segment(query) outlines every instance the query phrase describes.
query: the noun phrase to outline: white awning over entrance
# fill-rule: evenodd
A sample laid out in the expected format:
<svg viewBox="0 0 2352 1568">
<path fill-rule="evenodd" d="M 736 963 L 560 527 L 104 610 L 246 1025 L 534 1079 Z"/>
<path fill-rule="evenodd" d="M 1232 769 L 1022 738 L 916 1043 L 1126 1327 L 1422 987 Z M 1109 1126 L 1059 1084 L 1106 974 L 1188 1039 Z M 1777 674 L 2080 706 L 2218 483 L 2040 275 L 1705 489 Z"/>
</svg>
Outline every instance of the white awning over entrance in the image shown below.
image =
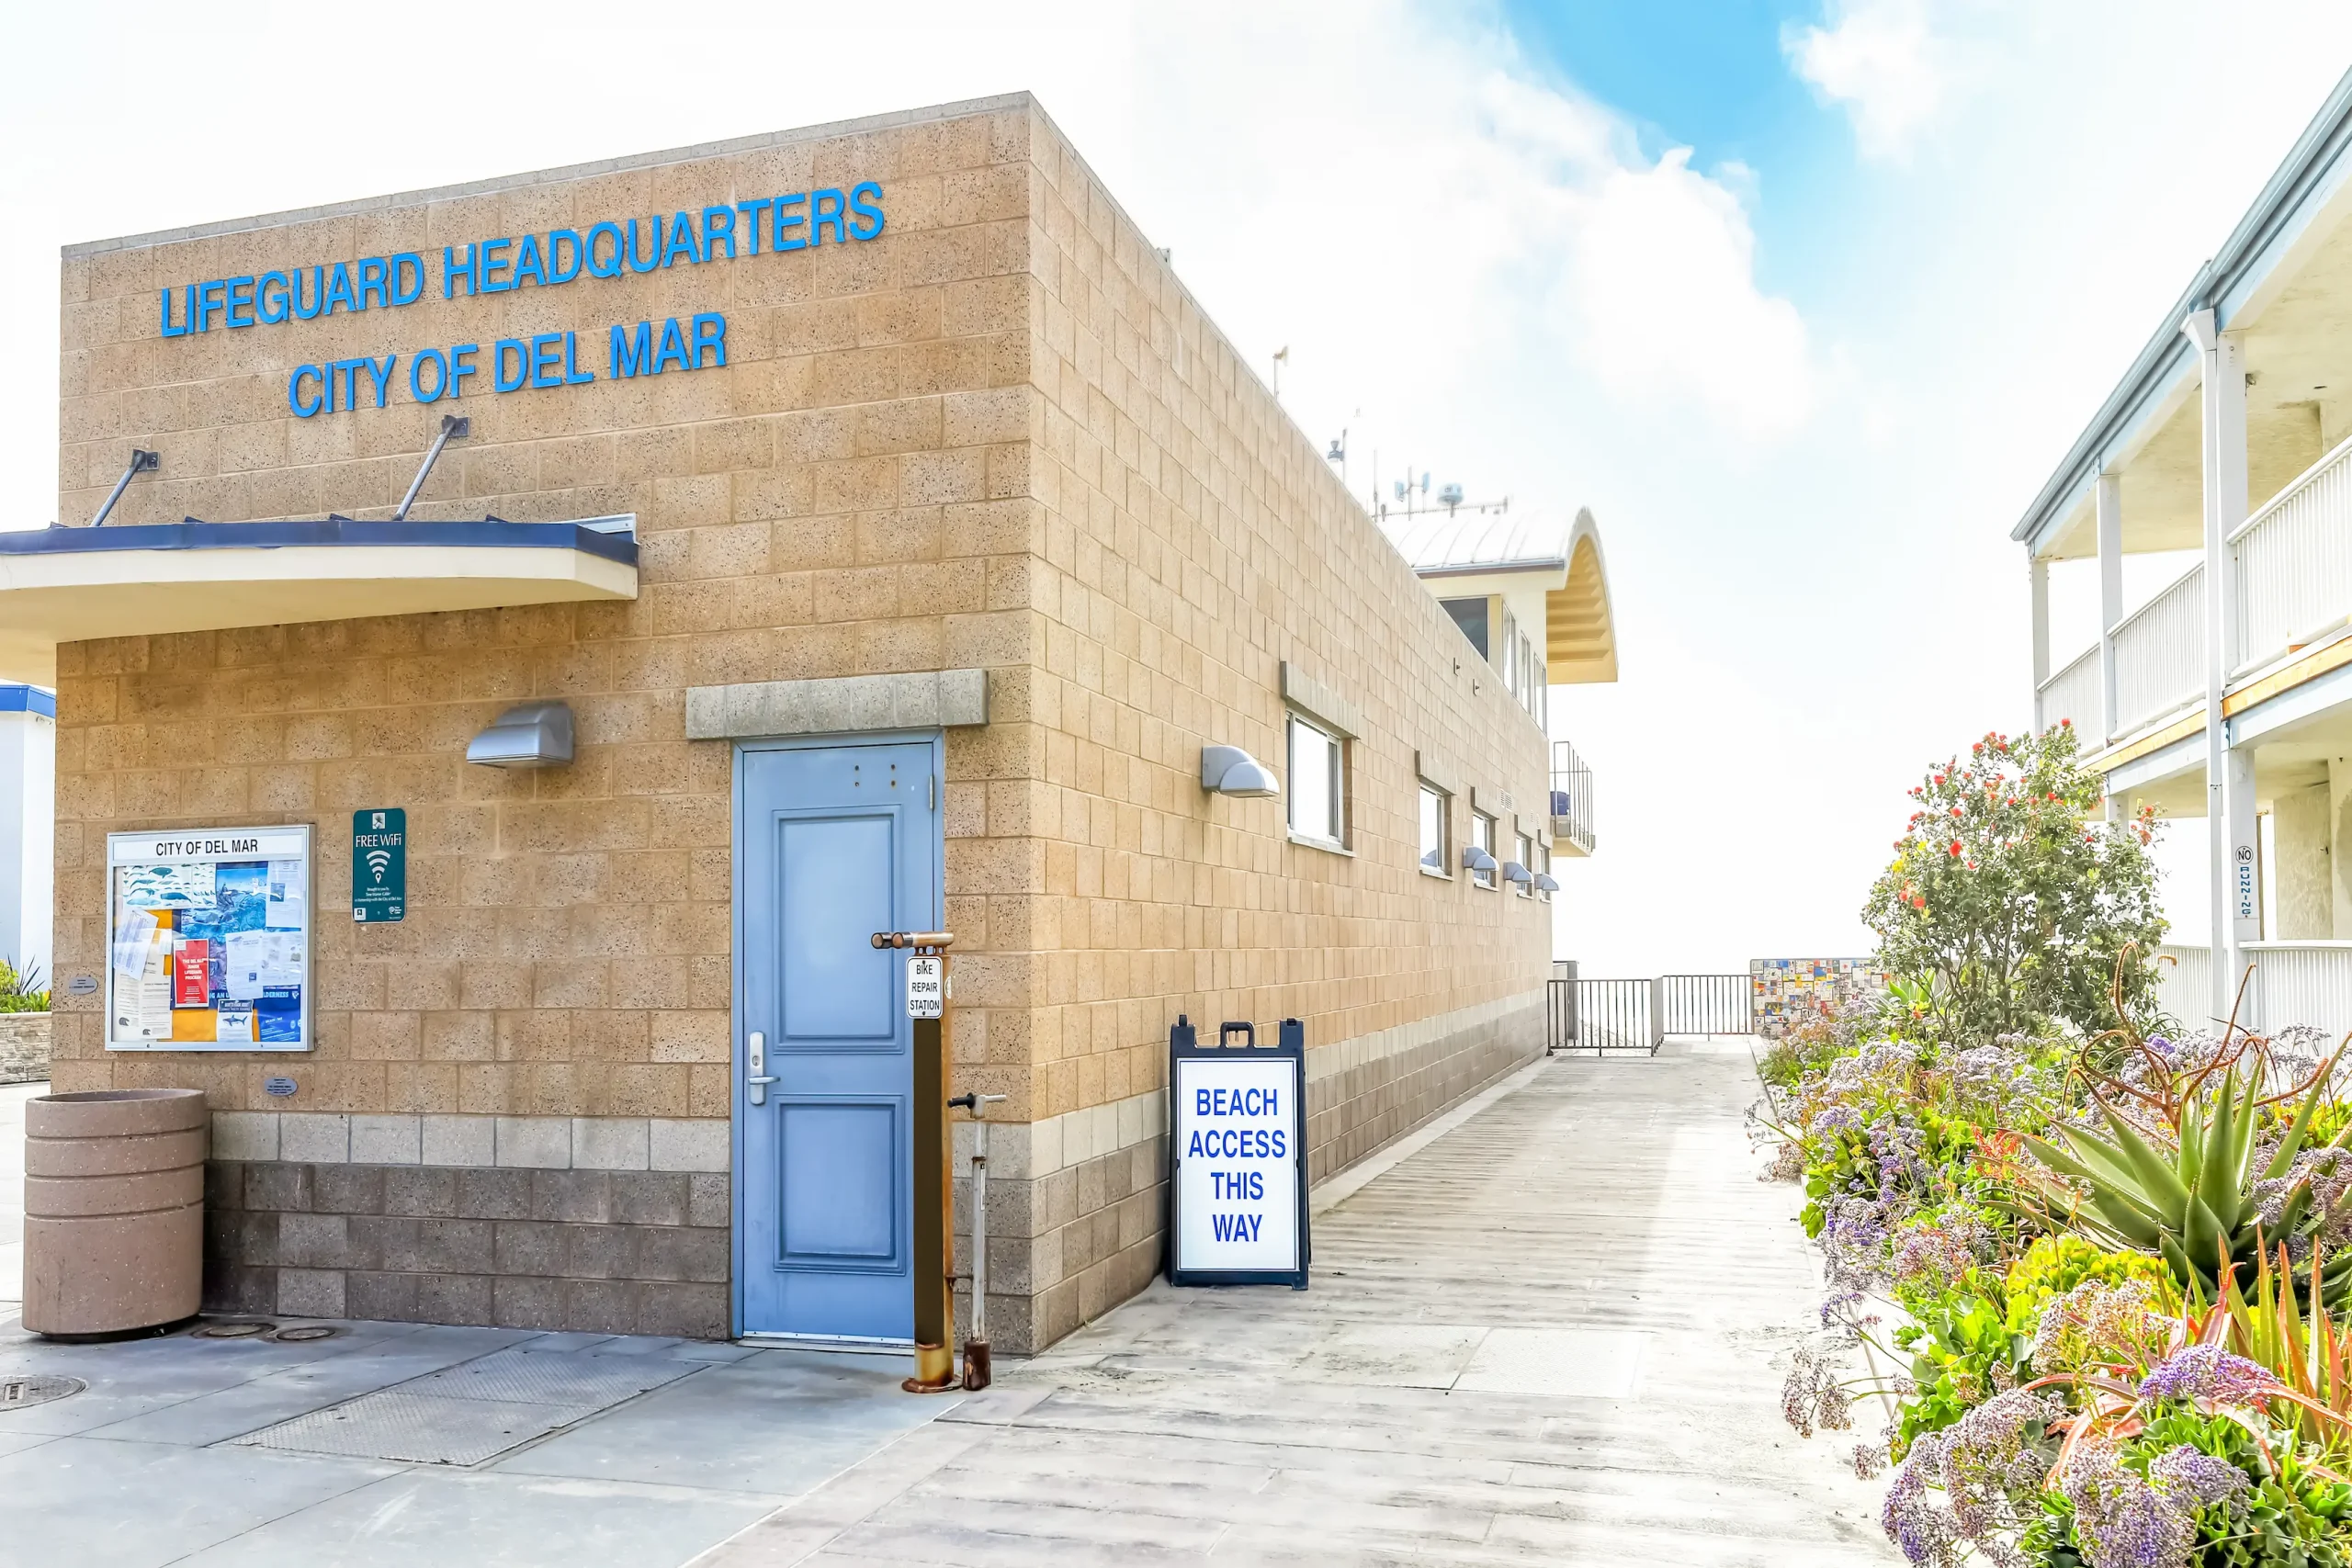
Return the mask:
<svg viewBox="0 0 2352 1568">
<path fill-rule="evenodd" d="M 371 522 L 345 518 L 223 524 L 202 522 L 0 533 L 0 680 L 54 685 L 58 644 L 92 639 L 434 612 L 637 597 L 638 551 L 633 515 L 566 522 L 516 523 L 496 518 L 447 522 Z"/>
</svg>

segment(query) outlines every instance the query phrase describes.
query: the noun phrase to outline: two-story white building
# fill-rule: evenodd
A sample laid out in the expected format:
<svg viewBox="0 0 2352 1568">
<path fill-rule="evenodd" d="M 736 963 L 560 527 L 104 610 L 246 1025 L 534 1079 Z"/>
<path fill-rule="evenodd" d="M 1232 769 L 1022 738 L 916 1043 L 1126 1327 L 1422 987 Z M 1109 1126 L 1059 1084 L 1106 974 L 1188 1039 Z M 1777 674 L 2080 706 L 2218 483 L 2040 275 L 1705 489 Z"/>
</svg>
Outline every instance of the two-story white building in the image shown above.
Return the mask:
<svg viewBox="0 0 2352 1568">
<path fill-rule="evenodd" d="M 1549 871 L 1554 857 L 1579 858 L 1592 854 L 1596 845 L 1593 773 L 1552 720 L 1550 687 L 1615 682 L 1618 677 L 1615 633 L 1599 529 L 1589 511 L 1581 508 L 1570 518 L 1497 505 L 1450 505 L 1442 501 L 1436 507 L 1379 506 L 1378 522 L 1510 695 L 1553 737 L 1548 832 L 1515 847 L 1539 870 Z"/>
<path fill-rule="evenodd" d="M 2352 73 L 2346 76 L 2215 256 L 2195 276 L 2012 532 L 2031 558 L 2036 728 L 2072 724 L 2106 779 L 2111 813 L 2151 803 L 2168 818 L 2204 818 L 2211 947 L 2170 946 L 2165 1006 L 2191 1027 L 2228 1014 L 2241 977 L 2253 967 L 2240 1020 L 2263 1030 L 2306 1022 L 2339 1032 L 2352 1027 Z M 2095 564 L 2099 636 L 2088 648 L 2051 649 L 2052 571 L 2088 579 Z M 2175 568 L 2127 600 L 2128 558 L 2170 552 Z"/>
</svg>

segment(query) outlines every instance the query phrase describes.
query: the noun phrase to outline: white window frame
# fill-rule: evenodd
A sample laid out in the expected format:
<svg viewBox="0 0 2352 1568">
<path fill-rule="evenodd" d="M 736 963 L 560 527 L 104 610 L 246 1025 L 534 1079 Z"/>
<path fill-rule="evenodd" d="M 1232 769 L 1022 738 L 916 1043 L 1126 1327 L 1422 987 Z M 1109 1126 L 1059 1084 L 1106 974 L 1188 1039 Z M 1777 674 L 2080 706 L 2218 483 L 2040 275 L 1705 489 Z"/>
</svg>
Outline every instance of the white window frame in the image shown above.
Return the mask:
<svg viewBox="0 0 2352 1568">
<path fill-rule="evenodd" d="M 1513 891 L 1522 897 L 1532 897 L 1532 876 L 1534 867 L 1534 842 L 1531 835 L 1518 831 L 1514 836 L 1517 852 L 1513 858 L 1531 873 L 1531 881 L 1526 884 L 1513 884 Z"/>
<path fill-rule="evenodd" d="M 1342 852 L 1348 852 L 1347 791 L 1347 745 L 1345 738 L 1295 709 L 1286 715 L 1284 740 L 1286 820 L 1291 840 L 1313 847 Z M 1298 810 L 1304 796 L 1297 786 L 1299 745 L 1302 732 L 1329 745 L 1330 764 L 1329 809 L 1333 831 L 1328 836 L 1299 826 Z"/>
<path fill-rule="evenodd" d="M 1474 808 L 1471 814 L 1471 827 L 1469 842 L 1485 851 L 1491 860 L 1494 856 L 1496 818 Z M 1471 885 L 1492 891 L 1498 886 L 1498 865 L 1497 870 L 1473 872 L 1470 877 Z"/>
<path fill-rule="evenodd" d="M 1433 865 L 1428 858 L 1429 852 L 1421 849 L 1418 865 L 1423 874 L 1452 881 L 1452 870 L 1449 860 L 1452 796 L 1450 793 L 1422 779 L 1419 783 L 1416 805 L 1417 848 L 1422 825 L 1420 815 L 1426 802 L 1434 801 L 1437 807 L 1437 842 L 1435 848 L 1436 861 Z"/>
</svg>

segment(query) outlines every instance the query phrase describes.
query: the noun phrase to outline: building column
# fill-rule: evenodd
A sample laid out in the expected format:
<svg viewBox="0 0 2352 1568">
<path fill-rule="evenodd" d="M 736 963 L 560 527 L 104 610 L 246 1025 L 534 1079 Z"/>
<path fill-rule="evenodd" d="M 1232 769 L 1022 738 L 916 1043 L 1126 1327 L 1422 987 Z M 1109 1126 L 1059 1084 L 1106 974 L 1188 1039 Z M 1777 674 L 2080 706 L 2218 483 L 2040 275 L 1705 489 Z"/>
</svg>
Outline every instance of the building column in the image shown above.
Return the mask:
<svg viewBox="0 0 2352 1568">
<path fill-rule="evenodd" d="M 2122 617 L 2121 536 L 2120 476 L 2101 470 L 2097 481 L 2096 502 L 2100 596 L 2099 648 L 2102 679 L 2101 740 L 2113 741 L 2120 729 L 2113 629 Z"/>
<path fill-rule="evenodd" d="M 2046 728 L 2042 705 L 2042 688 L 2050 675 L 2049 601 L 2049 562 L 2037 554 L 2030 557 L 2032 702 L 2031 708 L 2032 733 L 2040 735 Z"/>
<path fill-rule="evenodd" d="M 2201 456 L 2205 567 L 2206 749 L 2212 941 L 2211 987 L 2216 1017 L 2227 1017 L 2245 964 L 2244 944 L 2260 938 L 2260 904 L 2252 752 L 2240 756 L 2230 745 L 2222 701 L 2237 655 L 2236 596 L 2228 536 L 2246 516 L 2245 386 L 2243 344 L 2238 335 L 2221 332 L 2212 309 L 2189 313 L 2181 329 L 2199 348 L 2201 364 Z"/>
</svg>

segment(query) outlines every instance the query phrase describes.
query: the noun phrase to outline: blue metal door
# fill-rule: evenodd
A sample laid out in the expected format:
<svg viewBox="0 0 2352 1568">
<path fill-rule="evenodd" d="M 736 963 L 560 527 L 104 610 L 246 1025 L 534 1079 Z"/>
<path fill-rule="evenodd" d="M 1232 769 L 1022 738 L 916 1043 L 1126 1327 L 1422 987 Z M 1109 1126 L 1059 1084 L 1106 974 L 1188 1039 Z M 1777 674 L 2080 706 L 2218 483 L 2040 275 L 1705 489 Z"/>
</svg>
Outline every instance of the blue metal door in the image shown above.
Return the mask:
<svg viewBox="0 0 2352 1568">
<path fill-rule="evenodd" d="M 911 1036 L 902 998 L 904 953 L 872 948 L 875 931 L 934 928 L 939 919 L 940 832 L 933 745 L 917 743 L 742 750 L 739 754 L 737 845 L 739 930 L 736 1072 L 740 1159 L 737 1243 L 743 1332 L 904 1342 L 911 1339 Z"/>
</svg>

